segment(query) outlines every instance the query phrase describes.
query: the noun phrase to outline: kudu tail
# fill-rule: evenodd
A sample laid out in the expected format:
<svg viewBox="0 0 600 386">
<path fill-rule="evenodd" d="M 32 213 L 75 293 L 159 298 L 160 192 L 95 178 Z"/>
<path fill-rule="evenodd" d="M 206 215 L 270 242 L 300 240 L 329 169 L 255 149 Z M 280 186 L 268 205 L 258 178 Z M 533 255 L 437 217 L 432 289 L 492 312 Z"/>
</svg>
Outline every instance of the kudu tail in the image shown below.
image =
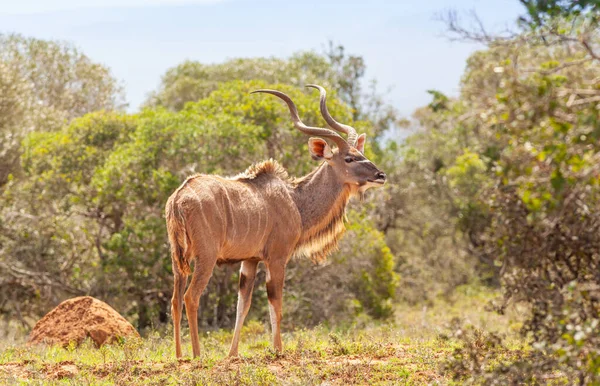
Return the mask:
<svg viewBox="0 0 600 386">
<path fill-rule="evenodd" d="M 167 202 L 165 214 L 168 234 L 171 251 L 171 256 L 174 263 L 173 268 L 178 270 L 181 274 L 188 275 L 191 273 L 190 263 L 186 255 L 187 248 L 190 244 L 186 229 L 184 217 L 176 206 L 174 201 L 171 197 Z"/>
</svg>

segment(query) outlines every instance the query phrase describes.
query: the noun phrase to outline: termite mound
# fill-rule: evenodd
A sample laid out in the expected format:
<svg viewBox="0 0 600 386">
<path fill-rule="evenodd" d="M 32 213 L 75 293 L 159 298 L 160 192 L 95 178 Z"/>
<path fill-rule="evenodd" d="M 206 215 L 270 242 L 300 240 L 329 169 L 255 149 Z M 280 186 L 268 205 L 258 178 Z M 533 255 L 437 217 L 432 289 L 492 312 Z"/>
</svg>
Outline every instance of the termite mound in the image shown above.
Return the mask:
<svg viewBox="0 0 600 386">
<path fill-rule="evenodd" d="M 139 337 L 138 333 L 134 327 L 114 309 L 104 302 L 89 296 L 84 296 L 66 300 L 61 303 L 37 322 L 30 335 L 28 344 L 38 344 L 59 345 L 65 347 L 73 342 L 77 345 L 81 344 L 86 338 L 90 338 L 98 348 L 106 343 L 112 343 L 126 337 Z"/>
</svg>

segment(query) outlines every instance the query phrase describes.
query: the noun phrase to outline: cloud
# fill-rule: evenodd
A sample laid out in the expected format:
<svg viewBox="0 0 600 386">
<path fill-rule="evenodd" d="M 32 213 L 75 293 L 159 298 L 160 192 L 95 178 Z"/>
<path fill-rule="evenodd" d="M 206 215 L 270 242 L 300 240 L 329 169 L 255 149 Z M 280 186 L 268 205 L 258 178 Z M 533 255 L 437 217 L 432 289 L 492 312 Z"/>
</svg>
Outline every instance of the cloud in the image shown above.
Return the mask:
<svg viewBox="0 0 600 386">
<path fill-rule="evenodd" d="M 87 8 L 120 8 L 139 7 L 164 6 L 190 5 L 193 4 L 211 4 L 220 2 L 224 0 L 87 0 L 83 1 L 79 0 L 19 0 L 17 1 L 2 1 L 0 4 L 0 14 L 30 14 L 69 10 L 73 10 Z"/>
</svg>

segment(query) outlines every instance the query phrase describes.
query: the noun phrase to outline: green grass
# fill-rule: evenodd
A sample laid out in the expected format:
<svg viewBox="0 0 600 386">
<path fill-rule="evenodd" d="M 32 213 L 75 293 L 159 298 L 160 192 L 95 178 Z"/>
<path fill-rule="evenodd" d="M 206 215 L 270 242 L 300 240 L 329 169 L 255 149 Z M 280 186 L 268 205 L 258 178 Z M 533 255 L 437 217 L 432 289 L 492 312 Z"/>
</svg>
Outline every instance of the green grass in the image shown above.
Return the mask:
<svg viewBox="0 0 600 386">
<path fill-rule="evenodd" d="M 78 347 L 65 348 L 37 346 L 29 347 L 21 343 L 1 343 L 0 348 L 0 384 L 182 384 L 281 385 L 416 384 L 443 384 L 452 383 L 441 370 L 441 365 L 460 343 L 448 336 L 448 324 L 457 316 L 474 325 L 509 333 L 519 319 L 512 315 L 499 316 L 485 312 L 483 308 L 493 294 L 477 289 L 466 289 L 449 302 L 441 300 L 427 307 L 398 307 L 395 321 L 390 324 L 377 324 L 359 317 L 354 325 L 342 329 L 321 327 L 284 333 L 284 354 L 278 355 L 271 350 L 270 334 L 263 324 L 256 321 L 248 322 L 243 331 L 239 358 L 226 358 L 232 334 L 229 330 L 203 333 L 201 337 L 201 358 L 192 361 L 189 336 L 184 335 L 184 360 L 176 360 L 171 335 L 154 332 L 144 339 L 130 339 L 116 345 L 108 345 L 96 350 L 89 341 Z M 514 349 L 522 349 L 523 345 L 515 339 Z"/>
</svg>

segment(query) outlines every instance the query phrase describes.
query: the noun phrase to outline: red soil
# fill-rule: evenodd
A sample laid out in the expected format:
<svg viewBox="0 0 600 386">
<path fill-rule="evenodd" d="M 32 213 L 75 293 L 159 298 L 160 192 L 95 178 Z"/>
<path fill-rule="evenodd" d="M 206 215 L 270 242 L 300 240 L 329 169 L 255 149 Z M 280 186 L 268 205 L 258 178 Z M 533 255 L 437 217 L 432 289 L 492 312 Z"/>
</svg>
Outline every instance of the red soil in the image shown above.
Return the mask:
<svg viewBox="0 0 600 386">
<path fill-rule="evenodd" d="M 97 299 L 88 296 L 84 296 L 67 300 L 61 303 L 37 322 L 30 335 L 29 344 L 38 344 L 42 343 L 54 345 L 68 346 L 72 341 L 79 345 L 88 337 L 99 347 L 103 344 L 113 342 L 119 338 L 131 336 L 139 337 L 138 333 L 133 326 L 109 305 Z"/>
</svg>

